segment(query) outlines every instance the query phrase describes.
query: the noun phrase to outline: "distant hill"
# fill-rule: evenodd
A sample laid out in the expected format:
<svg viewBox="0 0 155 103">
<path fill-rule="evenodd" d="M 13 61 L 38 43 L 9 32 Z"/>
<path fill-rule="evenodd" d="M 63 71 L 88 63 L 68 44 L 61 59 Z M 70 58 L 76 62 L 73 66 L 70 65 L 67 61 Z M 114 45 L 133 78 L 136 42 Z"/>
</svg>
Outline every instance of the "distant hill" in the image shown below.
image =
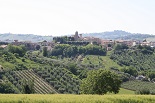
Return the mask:
<svg viewBox="0 0 155 103">
<path fill-rule="evenodd" d="M 155 42 L 155 37 L 151 37 L 146 39 L 147 41 L 151 41 Z"/>
<path fill-rule="evenodd" d="M 114 31 L 108 32 L 94 33 L 87 33 L 83 34 L 84 37 L 89 36 L 100 38 L 107 39 L 116 40 L 116 39 L 131 40 L 143 40 L 149 38 L 155 38 L 155 35 L 145 34 L 135 33 L 131 33 L 124 31 L 120 30 L 116 30 Z"/>
<path fill-rule="evenodd" d="M 83 37 L 89 36 L 94 37 L 106 39 L 116 40 L 120 39 L 127 40 L 138 40 L 143 41 L 141 40 L 147 39 L 149 41 L 155 41 L 155 35 L 145 34 L 135 33 L 131 33 L 124 31 L 120 30 L 116 30 L 114 31 L 109 32 L 93 33 L 83 33 Z M 23 41 L 39 42 L 46 40 L 47 41 L 51 41 L 53 40 L 53 36 L 45 36 L 30 34 L 16 34 L 6 33 L 4 34 L 0 34 L 0 41 L 13 42 L 14 40 Z"/>
<path fill-rule="evenodd" d="M 53 36 L 43 36 L 31 34 L 16 34 L 6 33 L 4 34 L 0 34 L 0 41 L 11 42 L 15 40 L 22 41 L 27 41 L 36 42 L 40 42 L 45 40 L 48 41 L 52 41 L 53 40 Z"/>
</svg>

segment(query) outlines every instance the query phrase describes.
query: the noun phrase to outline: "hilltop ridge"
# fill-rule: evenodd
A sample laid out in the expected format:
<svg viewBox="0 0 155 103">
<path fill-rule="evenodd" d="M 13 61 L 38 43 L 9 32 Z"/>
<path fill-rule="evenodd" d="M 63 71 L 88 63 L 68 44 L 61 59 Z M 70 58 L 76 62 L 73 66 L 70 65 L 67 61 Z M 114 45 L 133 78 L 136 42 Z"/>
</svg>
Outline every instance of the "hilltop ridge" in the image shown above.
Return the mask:
<svg viewBox="0 0 155 103">
<path fill-rule="evenodd" d="M 155 35 L 149 34 L 134 33 L 132 33 L 120 30 L 115 30 L 113 31 L 104 32 L 96 33 L 86 33 L 82 35 L 85 36 L 93 36 L 98 38 L 109 39 L 116 40 L 120 39 L 127 40 L 141 40 L 139 41 L 149 38 L 155 38 Z"/>
<path fill-rule="evenodd" d="M 37 42 L 41 42 L 45 40 L 48 41 L 52 41 L 53 40 L 53 36 L 45 36 L 30 34 L 16 34 L 6 33 L 4 34 L 0 34 L 0 41 L 11 42 L 15 40 L 22 41 L 26 41 Z"/>
<path fill-rule="evenodd" d="M 120 30 L 113 30 L 115 31 L 111 31 L 96 33 L 82 33 L 83 37 L 87 37 L 88 36 L 100 38 L 105 39 L 118 40 L 122 39 L 120 40 L 139 40 L 141 41 L 145 39 L 153 41 L 155 41 L 155 35 L 149 34 L 133 33 L 128 32 Z M 7 33 L 3 34 L 0 34 L 0 41 L 11 42 L 15 40 L 22 41 L 40 42 L 45 40 L 48 41 L 52 41 L 54 36 L 45 36 L 30 34 L 16 34 Z M 70 33 L 69 35 L 71 35 Z"/>
</svg>

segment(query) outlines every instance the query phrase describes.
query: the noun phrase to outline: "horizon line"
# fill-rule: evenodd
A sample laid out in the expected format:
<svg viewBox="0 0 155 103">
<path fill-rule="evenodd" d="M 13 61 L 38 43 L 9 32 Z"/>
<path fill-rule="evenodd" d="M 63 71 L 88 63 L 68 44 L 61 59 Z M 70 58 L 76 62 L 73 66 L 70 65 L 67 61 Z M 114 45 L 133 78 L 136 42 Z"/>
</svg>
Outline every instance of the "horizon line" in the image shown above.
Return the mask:
<svg viewBox="0 0 155 103">
<path fill-rule="evenodd" d="M 71 35 L 75 34 L 76 30 L 74 33 L 70 34 L 68 32 L 68 34 L 54 35 L 50 34 L 52 35 L 44 35 L 32 33 L 14 33 L 10 32 L 6 33 L 8 32 L 4 33 L 0 33 L 1 34 L 7 34 L 18 35 L 22 34 L 20 35 L 31 35 L 44 36 L 54 36 L 52 37 L 60 36 L 64 36 Z M 78 33 L 81 34 L 87 34 L 100 33 L 111 32 L 120 31 L 133 34 L 137 34 L 150 35 L 155 35 L 155 34 L 144 33 L 140 33 L 136 32 L 138 33 L 133 32 L 129 32 L 124 30 L 113 30 L 111 31 L 96 32 L 92 32 Z"/>
</svg>

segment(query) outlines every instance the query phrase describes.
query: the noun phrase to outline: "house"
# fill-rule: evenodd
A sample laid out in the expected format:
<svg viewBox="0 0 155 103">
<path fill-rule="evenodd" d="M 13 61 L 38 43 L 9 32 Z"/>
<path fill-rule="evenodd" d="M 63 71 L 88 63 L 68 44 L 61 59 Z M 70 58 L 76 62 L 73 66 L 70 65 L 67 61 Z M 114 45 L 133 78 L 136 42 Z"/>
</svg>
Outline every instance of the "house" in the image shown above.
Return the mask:
<svg viewBox="0 0 155 103">
<path fill-rule="evenodd" d="M 86 37 L 82 38 L 82 41 L 85 41 L 90 43 L 94 43 L 101 44 L 101 39 L 100 38 L 90 37 Z"/>
<path fill-rule="evenodd" d="M 102 38 L 101 42 L 101 46 L 107 49 L 107 51 L 109 51 L 113 49 L 114 41 L 110 40 L 103 40 Z"/>
<path fill-rule="evenodd" d="M 146 78 L 145 76 L 141 75 L 140 75 L 135 78 L 138 80 L 142 80 Z"/>
<path fill-rule="evenodd" d="M 141 46 L 151 46 L 151 43 L 149 42 L 145 39 L 145 40 L 142 41 L 144 42 L 141 42 Z"/>
<path fill-rule="evenodd" d="M 1 48 L 6 48 L 8 46 L 6 45 L 0 45 Z"/>
<path fill-rule="evenodd" d="M 101 45 L 103 46 L 114 45 L 114 41 L 110 40 L 101 40 Z"/>
<path fill-rule="evenodd" d="M 150 42 L 150 46 L 153 47 L 155 47 L 155 42 Z"/>
<path fill-rule="evenodd" d="M 136 41 L 128 40 L 116 40 L 115 43 L 118 44 L 124 44 L 130 47 L 133 46 L 137 45 L 137 42 Z"/>
</svg>

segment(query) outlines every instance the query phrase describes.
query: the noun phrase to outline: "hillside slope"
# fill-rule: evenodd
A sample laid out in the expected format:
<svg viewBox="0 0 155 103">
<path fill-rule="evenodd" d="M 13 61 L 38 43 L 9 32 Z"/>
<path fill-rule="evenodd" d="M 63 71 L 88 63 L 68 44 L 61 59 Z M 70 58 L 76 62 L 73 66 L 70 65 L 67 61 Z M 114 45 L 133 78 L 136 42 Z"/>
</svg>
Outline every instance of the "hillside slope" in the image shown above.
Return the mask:
<svg viewBox="0 0 155 103">
<path fill-rule="evenodd" d="M 49 94 L 58 93 L 55 89 L 41 78 L 37 75 L 31 70 L 24 70 L 20 71 L 12 71 L 8 77 L 9 80 L 21 91 L 22 91 L 22 87 L 21 89 L 23 81 L 30 82 L 28 81 L 33 81 L 34 85 L 34 89 L 35 93 L 40 94 Z"/>
<path fill-rule="evenodd" d="M 93 64 L 94 65 L 99 68 L 122 68 L 122 67 L 112 60 L 110 58 L 107 54 L 107 56 L 100 56 L 92 55 L 88 55 L 84 57 L 82 61 L 82 64 L 89 65 Z"/>
</svg>

